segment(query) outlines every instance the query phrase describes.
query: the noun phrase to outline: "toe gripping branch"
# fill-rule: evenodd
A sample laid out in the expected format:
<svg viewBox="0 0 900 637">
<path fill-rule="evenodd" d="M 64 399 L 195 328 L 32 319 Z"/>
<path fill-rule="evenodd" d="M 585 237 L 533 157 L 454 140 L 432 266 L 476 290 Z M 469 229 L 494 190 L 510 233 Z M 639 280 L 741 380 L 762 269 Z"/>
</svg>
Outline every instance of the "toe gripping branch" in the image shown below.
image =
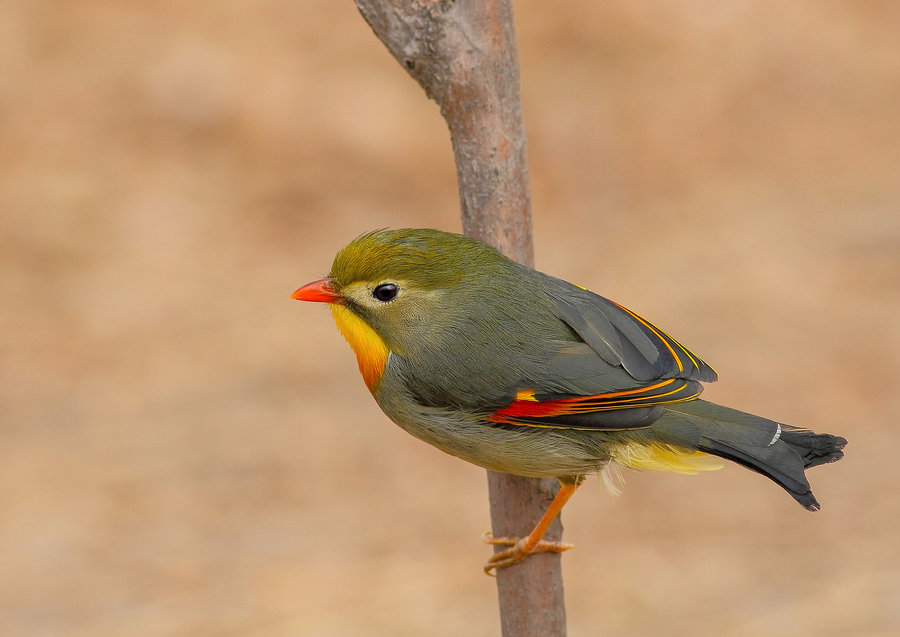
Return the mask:
<svg viewBox="0 0 900 637">
<path fill-rule="evenodd" d="M 494 545 L 509 546 L 506 550 L 495 553 L 484 566 L 485 574 L 494 575 L 493 570 L 517 564 L 533 553 L 548 552 L 555 552 L 559 553 L 574 548 L 573 544 L 561 542 L 546 541 L 542 539 L 550 525 L 559 514 L 566 503 L 576 491 L 578 484 L 568 484 L 564 483 L 548 507 L 541 519 L 530 533 L 523 538 L 505 537 L 496 538 L 489 532 L 485 534 L 484 539 L 486 543 Z"/>
</svg>

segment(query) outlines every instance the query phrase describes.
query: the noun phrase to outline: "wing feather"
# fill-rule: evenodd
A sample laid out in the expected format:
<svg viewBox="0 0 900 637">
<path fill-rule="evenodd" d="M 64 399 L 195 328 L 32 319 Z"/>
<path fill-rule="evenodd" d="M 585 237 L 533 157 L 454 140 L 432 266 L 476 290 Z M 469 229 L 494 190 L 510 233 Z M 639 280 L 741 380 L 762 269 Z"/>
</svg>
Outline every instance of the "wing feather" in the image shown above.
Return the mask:
<svg viewBox="0 0 900 637">
<path fill-rule="evenodd" d="M 717 375 L 713 368 L 664 331 L 629 309 L 592 292 L 552 277 L 547 277 L 551 283 L 546 287 L 548 295 L 554 303 L 559 317 L 608 363 L 622 366 L 635 380 L 647 382 L 667 378 L 680 378 L 709 382 L 717 381 Z"/>
<path fill-rule="evenodd" d="M 627 390 L 587 396 L 571 396 L 563 397 L 541 396 L 533 391 L 521 391 L 510 405 L 491 414 L 486 420 L 494 424 L 546 428 L 586 430 L 609 430 L 630 429 L 648 426 L 663 413 L 661 406 L 695 399 L 703 389 L 697 381 L 672 378 L 650 385 Z"/>
<path fill-rule="evenodd" d="M 663 406 L 695 399 L 702 390 L 701 381 L 714 381 L 718 376 L 709 365 L 665 332 L 631 310 L 585 289 L 547 276 L 540 287 L 546 291 L 559 320 L 565 323 L 583 343 L 577 344 L 560 343 L 557 355 L 546 362 L 543 371 L 534 369 L 524 377 L 529 379 L 511 402 L 488 416 L 485 420 L 494 426 L 609 431 L 647 427 L 664 413 Z"/>
</svg>

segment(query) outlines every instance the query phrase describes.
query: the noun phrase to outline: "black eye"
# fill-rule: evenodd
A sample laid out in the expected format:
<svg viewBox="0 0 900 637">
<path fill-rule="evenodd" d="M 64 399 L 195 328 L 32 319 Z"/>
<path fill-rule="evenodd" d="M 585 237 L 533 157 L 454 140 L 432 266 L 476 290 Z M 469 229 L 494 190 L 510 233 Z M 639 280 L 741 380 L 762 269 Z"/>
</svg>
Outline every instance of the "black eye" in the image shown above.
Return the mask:
<svg viewBox="0 0 900 637">
<path fill-rule="evenodd" d="M 396 296 L 399 290 L 398 286 L 392 283 L 385 283 L 377 286 L 373 291 L 373 297 L 382 302 L 386 303 L 392 301 Z"/>
</svg>

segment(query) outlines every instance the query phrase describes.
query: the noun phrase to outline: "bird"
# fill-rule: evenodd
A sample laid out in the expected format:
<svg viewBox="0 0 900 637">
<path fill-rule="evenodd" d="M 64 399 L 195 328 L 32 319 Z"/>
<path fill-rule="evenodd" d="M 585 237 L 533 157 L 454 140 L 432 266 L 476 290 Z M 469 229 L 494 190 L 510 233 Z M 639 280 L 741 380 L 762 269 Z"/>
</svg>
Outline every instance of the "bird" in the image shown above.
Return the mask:
<svg viewBox="0 0 900 637">
<path fill-rule="evenodd" d="M 291 299 L 329 304 L 337 327 L 354 351 L 362 378 L 381 410 L 405 431 L 449 454 L 490 470 L 530 477 L 557 478 L 561 486 L 536 527 L 523 538 L 485 538 L 489 543 L 504 546 L 483 567 L 488 574 L 520 562 L 533 553 L 565 551 L 573 545 L 543 540 L 543 534 L 584 479 L 610 465 L 691 474 L 720 468 L 727 459 L 768 477 L 811 512 L 819 509 L 804 469 L 842 459 L 846 439 L 779 422 L 699 399 L 704 384 L 718 380 L 713 368 L 669 334 L 631 310 L 589 290 L 515 262 L 492 247 L 467 236 L 431 229 L 381 229 L 360 235 L 337 253 L 328 276 L 298 288 Z"/>
</svg>

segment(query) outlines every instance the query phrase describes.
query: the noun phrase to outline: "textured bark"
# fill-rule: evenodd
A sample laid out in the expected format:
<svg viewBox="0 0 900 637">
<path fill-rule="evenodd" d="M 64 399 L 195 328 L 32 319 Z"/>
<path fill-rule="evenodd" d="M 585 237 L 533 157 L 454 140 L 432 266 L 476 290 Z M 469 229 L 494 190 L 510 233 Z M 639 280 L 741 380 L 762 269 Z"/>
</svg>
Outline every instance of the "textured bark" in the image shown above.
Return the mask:
<svg viewBox="0 0 900 637">
<path fill-rule="evenodd" d="M 456 163 L 464 233 L 490 243 L 512 258 L 532 267 L 534 261 L 525 132 L 521 112 L 518 63 L 513 23 L 512 0 L 466 0 L 430 2 L 426 0 L 355 0 L 361 14 L 390 52 L 438 105 L 449 127 Z M 566 635 L 560 554 L 535 554 L 519 564 L 499 570 L 497 577 L 502 633 L 506 637 L 549 637 Z M 537 523 L 559 486 L 556 480 L 539 480 L 488 472 L 493 535 L 498 536 L 525 536 Z M 559 541 L 563 528 L 558 518 L 544 537 Z"/>
</svg>

